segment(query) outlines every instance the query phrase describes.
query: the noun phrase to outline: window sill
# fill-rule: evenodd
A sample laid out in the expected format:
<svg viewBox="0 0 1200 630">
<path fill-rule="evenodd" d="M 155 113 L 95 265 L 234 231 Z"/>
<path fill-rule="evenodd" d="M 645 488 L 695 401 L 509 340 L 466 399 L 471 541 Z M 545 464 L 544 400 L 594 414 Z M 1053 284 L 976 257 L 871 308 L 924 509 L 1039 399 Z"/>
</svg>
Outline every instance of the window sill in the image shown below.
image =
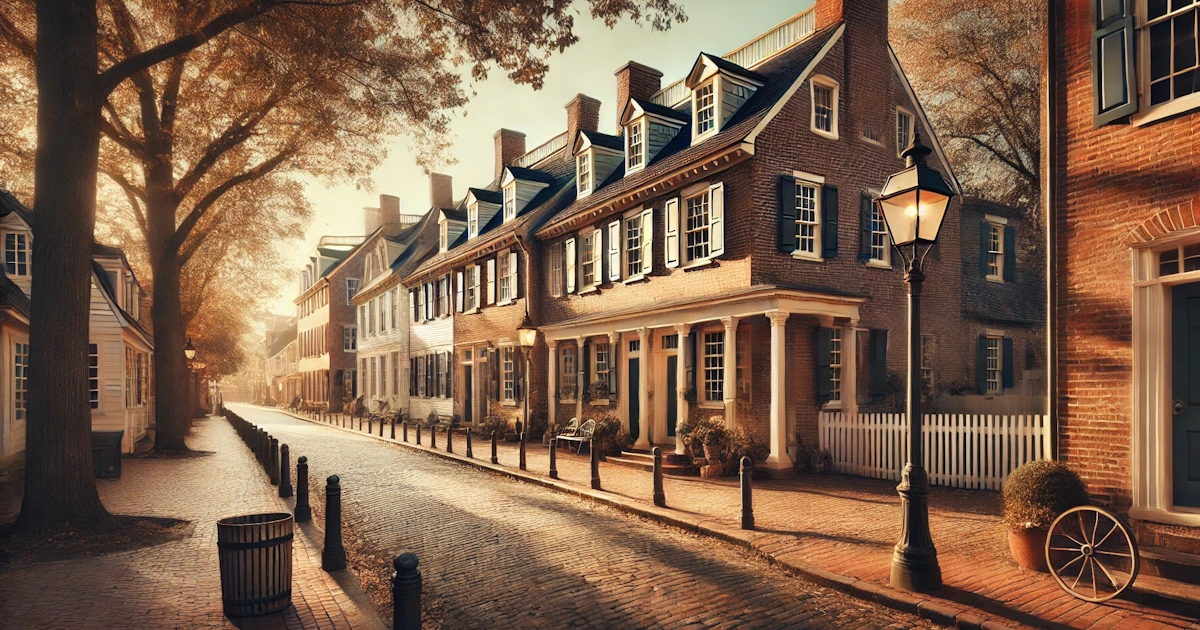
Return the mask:
<svg viewBox="0 0 1200 630">
<path fill-rule="evenodd" d="M 797 251 L 793 251 L 790 256 L 794 259 L 820 263 L 824 263 L 824 258 L 813 254 L 804 253 Z"/>
<path fill-rule="evenodd" d="M 825 403 L 822 407 L 823 410 L 830 411 L 839 411 L 843 409 L 842 401 L 838 400 L 839 401 L 832 401 Z"/>
<path fill-rule="evenodd" d="M 680 267 L 684 271 L 688 271 L 715 265 L 715 260 L 710 257 L 693 261 Z"/>
<path fill-rule="evenodd" d="M 607 400 L 589 401 L 589 405 L 593 407 L 607 407 L 612 405 L 614 401 L 605 399 Z"/>
<path fill-rule="evenodd" d="M 869 259 L 865 264 L 865 266 L 873 268 L 892 270 L 892 266 L 889 261 L 883 261 L 875 259 Z"/>
<path fill-rule="evenodd" d="M 1146 111 L 1135 114 L 1130 117 L 1130 122 L 1134 127 L 1138 127 L 1166 120 L 1192 111 L 1200 108 L 1200 92 L 1160 104 Z"/>
<path fill-rule="evenodd" d="M 881 141 L 870 138 L 864 135 L 860 136 L 860 140 L 879 147 L 884 147 L 884 145 Z"/>
<path fill-rule="evenodd" d="M 811 132 L 819 136 L 829 139 L 834 140 L 838 140 L 839 136 L 836 130 L 831 132 L 818 129 L 810 126 Z"/>
<path fill-rule="evenodd" d="M 507 306 L 512 304 L 516 301 L 512 299 L 507 299 L 509 300 L 500 301 L 495 303 L 494 306 L 502 307 L 503 306 Z"/>
<path fill-rule="evenodd" d="M 557 401 L 561 404 L 577 404 L 577 399 L 572 398 L 570 399 L 560 399 Z"/>
<path fill-rule="evenodd" d="M 579 290 L 578 293 L 580 296 L 599 292 L 599 288 L 598 285 L 593 285 Z"/>
<path fill-rule="evenodd" d="M 625 279 L 622 283 L 627 285 L 634 284 L 640 282 L 648 282 L 648 279 L 644 272 L 642 273 Z"/>
<path fill-rule="evenodd" d="M 500 403 L 503 406 L 510 407 L 514 407 L 514 409 L 517 405 L 517 402 L 514 400 L 505 400 Z"/>
<path fill-rule="evenodd" d="M 719 133 L 719 129 L 715 126 L 707 130 L 703 133 L 698 135 L 693 135 L 691 143 L 691 146 L 695 146 L 713 137 Z"/>
<path fill-rule="evenodd" d="M 704 402 L 697 404 L 698 408 L 703 409 L 720 410 L 724 410 L 725 406 L 723 402 Z"/>
</svg>

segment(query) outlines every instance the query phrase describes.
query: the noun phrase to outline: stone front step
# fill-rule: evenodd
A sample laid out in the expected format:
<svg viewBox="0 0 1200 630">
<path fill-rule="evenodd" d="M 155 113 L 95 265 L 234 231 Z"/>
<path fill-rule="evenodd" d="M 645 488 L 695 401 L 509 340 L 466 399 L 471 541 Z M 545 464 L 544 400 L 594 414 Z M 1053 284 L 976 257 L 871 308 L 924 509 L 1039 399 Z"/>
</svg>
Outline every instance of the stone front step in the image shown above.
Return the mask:
<svg viewBox="0 0 1200 630">
<path fill-rule="evenodd" d="M 606 461 L 617 465 L 639 469 L 649 472 L 653 472 L 653 455 L 649 453 L 636 451 L 623 451 L 621 456 L 607 456 Z M 664 475 L 689 476 L 699 476 L 699 467 L 692 465 L 671 464 L 667 462 L 664 455 L 663 470 Z"/>
</svg>

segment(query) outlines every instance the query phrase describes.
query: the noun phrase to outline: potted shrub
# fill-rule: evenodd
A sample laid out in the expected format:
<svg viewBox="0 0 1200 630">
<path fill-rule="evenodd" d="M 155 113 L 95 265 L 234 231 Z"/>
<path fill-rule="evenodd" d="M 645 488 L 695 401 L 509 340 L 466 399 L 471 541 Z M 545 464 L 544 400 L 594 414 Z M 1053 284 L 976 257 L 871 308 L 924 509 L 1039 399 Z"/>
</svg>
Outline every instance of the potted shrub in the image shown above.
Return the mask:
<svg viewBox="0 0 1200 630">
<path fill-rule="evenodd" d="M 1067 510 L 1087 503 L 1088 499 L 1085 486 L 1077 474 L 1062 463 L 1048 460 L 1039 460 L 1026 463 L 1012 472 L 1005 481 L 1001 494 L 1004 523 L 1008 526 L 1010 549 L 1017 563 L 1025 569 L 1047 572 L 1045 549 L 1048 528 L 1059 515 Z"/>
<path fill-rule="evenodd" d="M 705 432 L 702 443 L 704 455 L 710 464 L 723 461 L 723 456 L 730 440 L 729 433 L 720 418 L 713 417 L 708 419 L 709 426 Z"/>
<path fill-rule="evenodd" d="M 606 380 L 597 380 L 589 385 L 588 392 L 590 402 L 600 404 L 607 404 L 609 396 L 609 386 Z"/>
</svg>

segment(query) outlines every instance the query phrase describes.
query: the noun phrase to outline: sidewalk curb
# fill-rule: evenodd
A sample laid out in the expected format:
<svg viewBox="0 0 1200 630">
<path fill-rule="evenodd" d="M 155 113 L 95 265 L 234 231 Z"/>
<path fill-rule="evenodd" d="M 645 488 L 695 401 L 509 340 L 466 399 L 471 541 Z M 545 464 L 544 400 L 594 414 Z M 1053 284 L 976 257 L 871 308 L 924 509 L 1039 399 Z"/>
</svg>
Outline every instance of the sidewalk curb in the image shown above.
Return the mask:
<svg viewBox="0 0 1200 630">
<path fill-rule="evenodd" d="M 670 526 L 711 537 L 746 549 L 791 574 L 805 578 L 821 586 L 829 588 L 946 626 L 969 630 L 1010 630 L 1015 627 L 1028 627 L 1010 618 L 999 616 L 948 599 L 904 591 L 857 578 L 832 572 L 791 556 L 800 555 L 794 552 L 778 555 L 762 550 L 765 544 L 788 536 L 752 530 L 743 530 L 708 519 L 689 519 L 678 515 L 668 508 L 637 504 L 628 499 L 619 499 L 600 491 L 576 487 L 557 481 L 461 455 L 384 437 L 312 419 L 283 409 L 246 405 L 260 410 L 278 412 L 300 420 L 354 434 L 472 466 L 481 470 L 555 490 Z"/>
</svg>

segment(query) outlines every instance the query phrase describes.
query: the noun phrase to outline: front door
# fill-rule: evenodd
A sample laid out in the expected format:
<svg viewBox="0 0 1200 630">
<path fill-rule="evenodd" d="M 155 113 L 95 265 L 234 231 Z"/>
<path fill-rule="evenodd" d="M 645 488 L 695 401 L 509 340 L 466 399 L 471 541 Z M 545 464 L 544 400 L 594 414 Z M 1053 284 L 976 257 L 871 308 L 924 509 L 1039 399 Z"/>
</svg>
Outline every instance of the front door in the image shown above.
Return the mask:
<svg viewBox="0 0 1200 630">
<path fill-rule="evenodd" d="M 667 357 L 666 366 L 666 386 L 665 391 L 667 394 L 665 419 L 667 432 L 667 436 L 672 438 L 676 436 L 676 429 L 678 414 L 678 402 L 677 389 L 678 363 L 679 357 L 676 355 L 671 355 Z"/>
<path fill-rule="evenodd" d="M 640 366 L 638 357 L 630 357 L 628 361 L 628 385 L 626 390 L 628 394 L 628 419 L 629 427 L 628 432 L 630 439 L 635 440 L 640 436 Z"/>
<path fill-rule="evenodd" d="M 1200 283 L 1174 286 L 1172 297 L 1173 310 L 1172 321 L 1173 384 L 1172 389 L 1174 506 L 1200 507 Z"/>
<path fill-rule="evenodd" d="M 473 392 L 472 365 L 464 365 L 464 382 L 466 386 L 463 388 L 464 394 L 463 409 L 465 416 L 462 420 L 468 424 L 473 424 Z"/>
</svg>

